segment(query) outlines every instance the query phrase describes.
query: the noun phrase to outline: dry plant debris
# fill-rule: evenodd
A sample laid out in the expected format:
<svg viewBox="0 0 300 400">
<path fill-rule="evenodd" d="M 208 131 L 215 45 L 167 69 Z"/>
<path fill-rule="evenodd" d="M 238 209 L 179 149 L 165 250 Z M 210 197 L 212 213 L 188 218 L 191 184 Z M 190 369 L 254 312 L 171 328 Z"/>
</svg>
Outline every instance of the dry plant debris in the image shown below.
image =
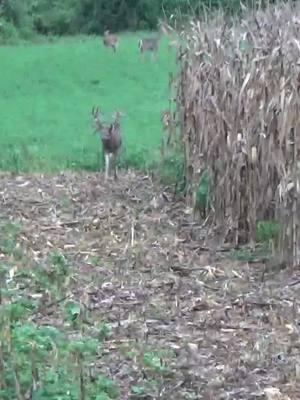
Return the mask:
<svg viewBox="0 0 300 400">
<path fill-rule="evenodd" d="M 23 252 L 22 263 L 15 261 L 11 277 L 17 281 L 21 269 L 34 265 L 37 269 L 47 265 L 44 261 L 51 252 L 58 251 L 67 259 L 73 269 L 68 282 L 66 296 L 81 303 L 86 311 L 89 326 L 103 321 L 112 329 L 93 368 L 112 377 L 121 386 L 121 399 L 300 399 L 299 372 L 300 353 L 299 322 L 300 275 L 298 270 L 265 271 L 264 264 L 233 261 L 193 219 L 186 209 L 184 201 L 174 200 L 168 189 L 154 184 L 149 177 L 130 172 L 120 176 L 119 182 L 103 185 L 103 174 L 83 174 L 62 173 L 58 176 L 26 175 L 17 176 L 3 175 L 0 180 L 1 226 L 9 221 L 20 224 L 21 229 L 17 238 L 18 246 Z M 51 300 L 51 293 L 42 293 L 29 281 L 27 286 L 18 288 L 24 296 L 41 297 L 39 311 L 32 316 L 36 323 L 61 326 L 63 322 L 58 305 Z M 157 351 L 161 354 L 160 364 L 155 369 L 145 362 L 144 353 Z M 152 381 L 151 389 L 145 394 L 132 393 L 132 386 L 145 386 Z M 1 263 L 7 262 L 10 255 L 0 250 Z"/>
<path fill-rule="evenodd" d="M 224 237 L 230 229 L 235 242 L 255 241 L 256 225 L 259 220 L 277 217 L 280 222 L 282 233 L 278 246 L 278 258 L 295 266 L 300 265 L 300 138 L 299 127 L 300 115 L 299 100 L 300 78 L 299 60 L 300 54 L 300 2 L 289 3 L 269 7 L 265 10 L 246 14 L 238 25 L 219 14 L 215 20 L 203 21 L 192 21 L 180 34 L 180 44 L 178 52 L 179 73 L 171 85 L 172 95 L 175 99 L 177 114 L 176 121 L 180 131 L 179 139 L 185 155 L 185 172 L 187 183 L 188 201 L 195 204 L 195 196 L 202 173 L 208 168 L 211 179 L 211 198 L 214 221 L 224 229 Z M 170 135 L 174 126 L 170 124 Z"/>
</svg>

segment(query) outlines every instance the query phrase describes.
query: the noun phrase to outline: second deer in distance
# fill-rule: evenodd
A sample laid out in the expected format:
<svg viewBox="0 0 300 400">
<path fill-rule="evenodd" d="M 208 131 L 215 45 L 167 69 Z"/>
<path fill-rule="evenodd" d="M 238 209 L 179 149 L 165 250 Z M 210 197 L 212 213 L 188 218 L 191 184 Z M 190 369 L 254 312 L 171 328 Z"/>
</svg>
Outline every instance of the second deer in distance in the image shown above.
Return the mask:
<svg viewBox="0 0 300 400">
<path fill-rule="evenodd" d="M 162 36 L 163 35 L 167 35 L 167 29 L 165 24 L 161 20 L 158 25 L 159 29 L 159 30 L 156 36 L 143 38 L 139 40 L 138 45 L 141 54 L 142 54 L 146 52 L 151 52 L 152 56 L 152 59 L 157 58 L 157 53 L 159 45 L 160 40 Z"/>
<path fill-rule="evenodd" d="M 104 33 L 103 40 L 103 42 L 104 46 L 108 47 L 112 47 L 113 51 L 116 52 L 119 42 L 118 36 L 110 33 L 107 29 Z"/>
<path fill-rule="evenodd" d="M 146 52 L 151 52 L 152 56 L 152 59 L 157 58 L 157 53 L 159 45 L 159 42 L 162 34 L 160 30 L 156 37 L 149 37 L 140 39 L 138 45 L 139 49 L 141 54 L 144 54 Z"/>
<path fill-rule="evenodd" d="M 105 164 L 105 183 L 107 181 L 111 166 L 111 161 L 113 158 L 114 174 L 114 179 L 117 180 L 117 158 L 119 154 L 122 144 L 122 135 L 120 123 L 120 119 L 123 114 L 117 110 L 113 115 L 113 120 L 110 124 L 106 124 L 102 121 L 100 108 L 98 106 L 97 108 L 93 107 L 92 111 L 92 115 L 94 120 L 95 132 L 99 132 L 101 137 L 102 144 Z"/>
</svg>

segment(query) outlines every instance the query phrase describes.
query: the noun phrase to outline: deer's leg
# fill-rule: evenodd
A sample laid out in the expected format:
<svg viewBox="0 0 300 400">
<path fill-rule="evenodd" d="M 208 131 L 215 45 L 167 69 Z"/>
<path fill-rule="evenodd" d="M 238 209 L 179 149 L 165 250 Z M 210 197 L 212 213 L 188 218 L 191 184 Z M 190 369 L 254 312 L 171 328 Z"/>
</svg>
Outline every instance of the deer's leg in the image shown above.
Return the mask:
<svg viewBox="0 0 300 400">
<path fill-rule="evenodd" d="M 103 149 L 101 153 L 103 154 L 101 154 L 102 158 L 102 164 L 105 165 L 105 153 Z M 102 165 L 101 167 L 100 171 L 102 169 Z"/>
<path fill-rule="evenodd" d="M 105 153 L 105 182 L 107 182 L 109 170 L 109 165 L 110 157 L 109 153 Z"/>
<path fill-rule="evenodd" d="M 117 157 L 118 156 L 114 155 L 114 179 L 116 180 L 118 179 L 117 170 Z"/>
</svg>

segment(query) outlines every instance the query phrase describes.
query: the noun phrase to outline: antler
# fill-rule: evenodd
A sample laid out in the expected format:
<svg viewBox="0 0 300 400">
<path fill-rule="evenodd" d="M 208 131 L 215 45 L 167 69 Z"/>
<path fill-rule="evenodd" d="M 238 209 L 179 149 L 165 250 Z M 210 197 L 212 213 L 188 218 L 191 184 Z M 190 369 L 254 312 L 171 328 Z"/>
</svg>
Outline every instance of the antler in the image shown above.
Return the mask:
<svg viewBox="0 0 300 400">
<path fill-rule="evenodd" d="M 98 105 L 97 107 L 95 106 L 93 106 L 92 110 L 92 114 L 94 118 L 98 118 L 100 113 L 101 113 L 101 110 Z"/>
<path fill-rule="evenodd" d="M 122 117 L 126 115 L 122 112 L 118 110 L 116 110 L 112 115 L 112 117 L 116 120 L 118 120 Z"/>
<path fill-rule="evenodd" d="M 100 116 L 101 114 L 101 110 L 99 106 L 95 107 L 96 106 L 93 106 L 92 111 L 92 115 L 94 119 L 95 127 L 95 132 L 103 129 L 104 127 L 103 121 L 102 123 Z"/>
</svg>

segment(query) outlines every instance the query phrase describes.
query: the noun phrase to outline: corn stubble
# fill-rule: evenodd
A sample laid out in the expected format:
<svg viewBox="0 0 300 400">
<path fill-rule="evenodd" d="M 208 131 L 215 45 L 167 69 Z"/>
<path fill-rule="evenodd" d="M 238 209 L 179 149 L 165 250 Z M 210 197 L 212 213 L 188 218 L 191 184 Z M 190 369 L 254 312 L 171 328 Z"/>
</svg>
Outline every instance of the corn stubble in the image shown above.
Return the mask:
<svg viewBox="0 0 300 400">
<path fill-rule="evenodd" d="M 187 184 L 187 201 L 195 204 L 195 195 L 202 172 L 208 167 L 211 180 L 211 208 L 215 223 L 224 229 L 225 237 L 230 231 L 235 242 L 254 242 L 257 221 L 267 218 L 277 218 L 281 226 L 280 238 L 275 245 L 280 260 L 296 266 L 300 264 L 300 99 L 300 7 L 297 3 L 293 6 L 287 4 L 253 12 L 243 17 L 238 25 L 228 21 L 220 14 L 212 21 L 190 22 L 179 35 L 177 59 L 179 66 L 179 73 L 170 86 L 175 93 L 176 117 L 179 128 L 179 140 L 185 153 L 185 172 Z"/>
</svg>

